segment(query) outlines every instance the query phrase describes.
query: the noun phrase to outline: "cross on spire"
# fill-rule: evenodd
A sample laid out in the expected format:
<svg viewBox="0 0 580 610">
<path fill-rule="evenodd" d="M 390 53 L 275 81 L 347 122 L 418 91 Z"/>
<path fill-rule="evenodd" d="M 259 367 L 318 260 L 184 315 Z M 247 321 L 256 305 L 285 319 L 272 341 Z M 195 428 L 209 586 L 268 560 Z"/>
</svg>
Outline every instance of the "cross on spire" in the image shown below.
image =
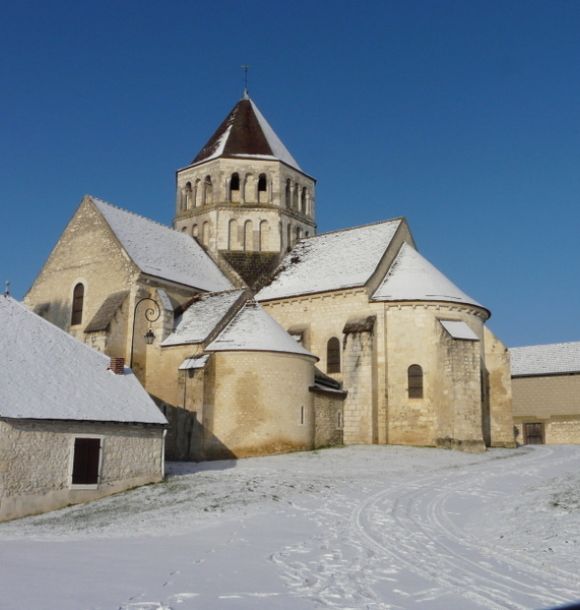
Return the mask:
<svg viewBox="0 0 580 610">
<path fill-rule="evenodd" d="M 250 67 L 250 66 L 246 64 L 241 65 L 241 67 L 244 72 L 244 87 L 243 96 L 244 100 L 249 98 L 248 83 L 248 71 Z"/>
</svg>

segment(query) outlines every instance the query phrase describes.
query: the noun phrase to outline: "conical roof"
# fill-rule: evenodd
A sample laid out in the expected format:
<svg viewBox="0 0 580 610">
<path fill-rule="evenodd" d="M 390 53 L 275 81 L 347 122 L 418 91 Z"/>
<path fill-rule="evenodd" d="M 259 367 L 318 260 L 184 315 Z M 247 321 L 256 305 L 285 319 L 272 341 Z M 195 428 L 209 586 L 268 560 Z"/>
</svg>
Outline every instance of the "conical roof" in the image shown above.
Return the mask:
<svg viewBox="0 0 580 610">
<path fill-rule="evenodd" d="M 278 324 L 260 305 L 253 301 L 248 301 L 219 335 L 206 347 L 206 351 L 262 351 L 290 353 L 317 358 L 305 349 Z"/>
<path fill-rule="evenodd" d="M 194 164 L 220 157 L 248 157 L 282 161 L 296 169 L 302 171 L 299 165 L 284 145 L 252 100 L 245 95 L 234 107 L 192 162 Z"/>
<path fill-rule="evenodd" d="M 482 305 L 461 290 L 409 244 L 404 243 L 401 247 L 382 283 L 373 295 L 372 300 L 377 301 L 398 301 L 402 300 L 425 301 L 437 301 L 461 303 L 472 305 L 485 309 Z"/>
</svg>

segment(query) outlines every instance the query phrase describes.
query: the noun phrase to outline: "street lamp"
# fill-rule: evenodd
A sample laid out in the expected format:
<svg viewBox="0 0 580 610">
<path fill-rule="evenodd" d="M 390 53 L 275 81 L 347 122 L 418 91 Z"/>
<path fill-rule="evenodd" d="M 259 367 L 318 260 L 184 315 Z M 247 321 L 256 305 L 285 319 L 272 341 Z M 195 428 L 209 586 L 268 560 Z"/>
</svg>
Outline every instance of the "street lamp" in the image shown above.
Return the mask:
<svg viewBox="0 0 580 610">
<path fill-rule="evenodd" d="M 154 307 L 148 306 L 144 313 L 146 320 L 151 323 L 157 321 L 161 314 L 161 310 L 159 304 L 153 299 L 149 297 L 144 297 L 137 301 L 134 308 L 133 314 L 132 335 L 129 367 L 132 368 L 133 364 L 134 344 L 135 334 L 136 314 L 138 308 L 141 303 L 148 301 L 152 303 Z M 147 345 L 151 345 L 156 337 L 150 327 L 144 337 Z"/>
</svg>

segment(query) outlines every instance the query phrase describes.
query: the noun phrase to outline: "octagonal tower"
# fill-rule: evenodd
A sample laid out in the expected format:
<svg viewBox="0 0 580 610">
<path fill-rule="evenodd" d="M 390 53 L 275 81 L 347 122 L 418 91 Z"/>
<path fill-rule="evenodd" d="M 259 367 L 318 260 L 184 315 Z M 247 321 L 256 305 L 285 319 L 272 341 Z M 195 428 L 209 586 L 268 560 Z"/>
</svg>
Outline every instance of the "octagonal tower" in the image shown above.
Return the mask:
<svg viewBox="0 0 580 610">
<path fill-rule="evenodd" d="M 315 179 L 305 173 L 278 137 L 246 92 L 191 163 L 177 172 L 177 198 L 174 225 L 175 229 L 190 233 L 208 250 L 225 258 L 238 272 L 250 286 L 255 286 L 274 269 L 283 254 L 291 248 L 298 239 L 314 235 L 316 231 L 315 214 Z"/>
</svg>

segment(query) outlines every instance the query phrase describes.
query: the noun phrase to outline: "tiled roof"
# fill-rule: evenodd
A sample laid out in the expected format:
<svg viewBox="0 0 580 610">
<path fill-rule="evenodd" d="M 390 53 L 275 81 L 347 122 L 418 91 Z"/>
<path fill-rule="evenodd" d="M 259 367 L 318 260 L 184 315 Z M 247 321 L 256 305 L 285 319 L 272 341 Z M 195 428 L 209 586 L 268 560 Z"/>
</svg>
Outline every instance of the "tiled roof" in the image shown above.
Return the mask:
<svg viewBox="0 0 580 610">
<path fill-rule="evenodd" d="M 580 372 L 580 342 L 571 342 L 509 348 L 513 376 L 575 373 Z"/>
<path fill-rule="evenodd" d="M 102 215 L 132 260 L 144 273 L 206 291 L 219 291 L 231 289 L 232 285 L 219 268 L 194 239 L 185 233 L 176 231 L 149 219 L 117 207 L 95 197 L 89 197 Z"/>
<path fill-rule="evenodd" d="M 284 258 L 272 282 L 255 295 L 257 300 L 262 301 L 320 292 L 364 286 L 374 272 L 401 223 L 401 219 L 395 219 L 370 225 L 322 234 L 302 240 Z"/>
<path fill-rule="evenodd" d="M 372 301 L 402 301 L 406 300 L 421 301 L 444 301 L 468 304 L 483 307 L 460 289 L 409 244 L 404 243 L 388 271 L 382 283 L 373 294 Z"/>
<path fill-rule="evenodd" d="M 166 419 L 129 369 L 125 369 L 125 374 L 117 375 L 108 370 L 110 358 L 84 344 L 30 311 L 9 297 L 0 296 L 0 333 L 2 337 L 2 346 L 0 350 L 0 417 L 6 418 L 119 422 L 134 423 L 166 424 Z"/>
<path fill-rule="evenodd" d="M 287 149 L 251 99 L 244 98 L 238 102 L 192 162 L 193 164 L 221 157 L 248 157 L 280 160 L 300 171 L 302 171 L 299 165 Z"/>
</svg>

